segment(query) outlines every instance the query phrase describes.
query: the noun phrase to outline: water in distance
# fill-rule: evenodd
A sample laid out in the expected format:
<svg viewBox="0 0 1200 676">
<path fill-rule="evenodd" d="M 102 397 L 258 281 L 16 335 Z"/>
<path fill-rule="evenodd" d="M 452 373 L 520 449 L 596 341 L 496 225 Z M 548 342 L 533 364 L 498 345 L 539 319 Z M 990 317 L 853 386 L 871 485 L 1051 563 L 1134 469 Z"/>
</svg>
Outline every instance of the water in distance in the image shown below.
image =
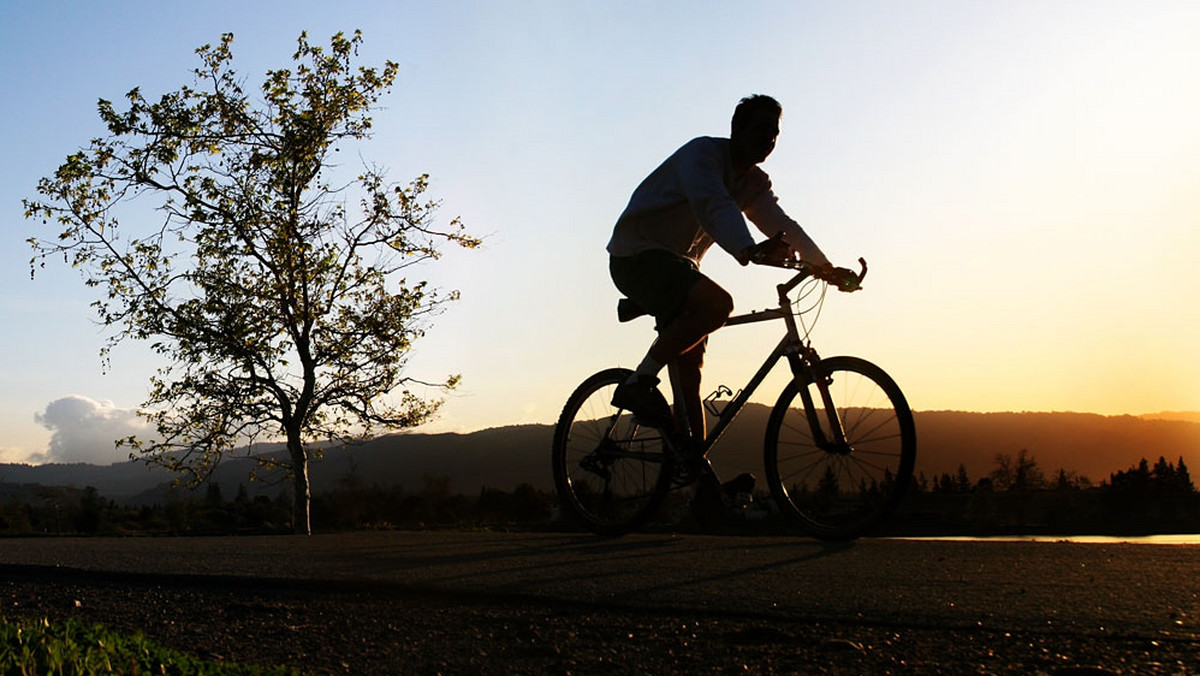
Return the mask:
<svg viewBox="0 0 1200 676">
<path fill-rule="evenodd" d="M 1059 542 L 1085 544 L 1136 544 L 1159 545 L 1200 545 L 1200 534 L 1166 534 L 1164 535 L 1129 536 L 1058 535 L 1003 536 L 981 537 L 957 536 L 906 537 L 894 538 L 898 539 L 920 541 L 964 542 Z"/>
</svg>

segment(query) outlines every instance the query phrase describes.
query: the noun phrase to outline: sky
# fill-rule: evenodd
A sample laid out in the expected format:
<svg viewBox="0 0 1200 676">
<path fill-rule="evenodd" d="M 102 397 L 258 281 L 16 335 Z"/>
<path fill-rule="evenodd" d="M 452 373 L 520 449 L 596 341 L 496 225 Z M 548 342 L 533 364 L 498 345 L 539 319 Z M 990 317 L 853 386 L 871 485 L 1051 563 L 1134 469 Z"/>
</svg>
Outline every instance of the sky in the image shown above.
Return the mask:
<svg viewBox="0 0 1200 676">
<path fill-rule="evenodd" d="M 458 216 L 485 244 L 476 251 L 453 251 L 420 272 L 434 284 L 462 294 L 415 346 L 407 373 L 430 382 L 460 373 L 463 382 L 423 432 L 466 431 L 513 424 L 553 422 L 567 395 L 585 376 L 609 366 L 636 366 L 653 336 L 649 320 L 618 325 L 604 246 L 634 187 L 663 159 L 693 136 L 726 135 L 734 104 L 748 93 L 769 93 L 784 105 L 781 137 L 765 164 L 781 203 L 834 261 L 847 266 L 863 256 L 871 267 L 862 292 L 830 295 L 811 338 L 822 355 L 854 354 L 879 364 L 898 381 L 915 410 L 1078 411 L 1111 415 L 1200 409 L 1200 89 L 1200 2 L 914 0 L 910 2 L 700 1 L 224 2 L 0 0 L 0 262 L 0 462 L 110 462 L 126 459 L 110 439 L 145 430 L 134 414 L 160 361 L 136 342 L 117 347 L 106 367 L 97 356 L 108 335 L 89 306 L 96 297 L 73 269 L 51 264 L 30 279 L 28 238 L 40 230 L 22 215 L 21 199 L 36 197 L 36 182 L 102 131 L 94 106 L 138 86 L 149 100 L 190 83 L 196 48 L 234 33 L 234 66 L 255 86 L 267 70 L 287 65 L 301 30 L 319 44 L 338 31 L 363 30 L 362 64 L 400 63 L 400 76 L 374 117 L 376 134 L 360 153 L 400 182 L 428 172 L 445 221 Z M 711 340 L 704 389 L 744 384 L 779 338 L 774 324 L 728 328 Z M 778 270 L 743 268 L 714 248 L 702 269 L 731 292 L 740 311 L 771 304 Z M 783 375 L 766 383 L 756 400 L 773 402 Z"/>
</svg>

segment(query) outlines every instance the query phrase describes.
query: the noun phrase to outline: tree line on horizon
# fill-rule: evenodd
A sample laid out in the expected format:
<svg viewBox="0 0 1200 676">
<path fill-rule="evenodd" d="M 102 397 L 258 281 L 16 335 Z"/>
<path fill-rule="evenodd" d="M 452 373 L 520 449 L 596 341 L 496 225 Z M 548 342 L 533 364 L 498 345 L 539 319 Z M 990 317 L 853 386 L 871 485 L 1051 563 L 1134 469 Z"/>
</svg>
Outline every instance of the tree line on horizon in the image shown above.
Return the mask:
<svg viewBox="0 0 1200 676">
<path fill-rule="evenodd" d="M 973 483 L 963 463 L 954 474 L 943 473 L 930 479 L 921 472 L 916 478 L 915 484 L 918 491 L 936 493 L 966 493 L 978 490 L 986 491 L 1077 490 L 1092 488 L 1094 483 L 1087 477 L 1061 467 L 1052 478 L 1047 478 L 1037 461 L 1027 450 L 1022 449 L 1015 458 L 1007 454 L 998 454 L 995 458 L 995 467 L 988 475 Z M 1161 455 L 1152 467 L 1144 457 L 1137 465 L 1110 474 L 1108 479 L 1098 486 L 1103 489 L 1109 488 L 1124 493 L 1135 493 L 1143 498 L 1155 494 L 1187 494 L 1196 490 L 1190 476 L 1190 472 L 1182 455 L 1174 464 Z"/>
<path fill-rule="evenodd" d="M 1183 457 L 1172 463 L 1162 456 L 1152 465 L 1144 458 L 1130 468 L 1114 472 L 1096 485 L 1087 477 L 1062 468 L 1048 478 L 1034 457 L 1023 448 L 1015 457 L 1005 454 L 996 455 L 993 471 L 973 482 L 962 465 L 955 474 L 943 473 L 930 480 L 918 474 L 911 493 L 900 509 L 892 527 L 913 534 L 955 534 L 978 535 L 1018 533 L 1143 534 L 1166 532 L 1200 532 L 1200 498 Z"/>
<path fill-rule="evenodd" d="M 999 454 L 989 475 L 973 480 L 964 467 L 931 478 L 918 474 L 897 515 L 887 526 L 893 534 L 990 534 L 1002 532 L 1049 530 L 1084 532 L 1200 532 L 1200 499 L 1183 458 L 1174 463 L 1161 456 L 1153 465 L 1145 459 L 1125 470 L 1115 472 L 1098 484 L 1065 468 L 1048 478 L 1032 455 L 1023 450 L 1014 457 Z M 0 502 L 0 536 L 292 533 L 292 499 L 285 484 L 276 496 L 250 495 L 243 484 L 231 500 L 223 494 L 220 484 L 210 483 L 202 490 L 177 489 L 162 504 L 121 505 L 101 495 L 95 488 L 28 486 Z M 475 496 L 453 492 L 449 477 L 425 475 L 417 489 L 366 484 L 356 472 L 347 472 L 335 489 L 313 495 L 312 520 L 317 530 L 464 528 L 570 528 L 558 520 L 555 495 L 524 482 L 509 490 L 484 487 Z M 770 497 L 761 490 L 755 499 L 767 505 Z"/>
<path fill-rule="evenodd" d="M 208 483 L 203 490 L 175 489 L 164 503 L 125 506 L 103 496 L 94 488 L 26 486 L 19 496 L 12 496 L 0 503 L 0 536 L 65 535 L 200 535 L 293 533 L 291 486 L 285 486 L 273 497 L 261 494 L 251 497 L 242 483 L 233 499 L 227 499 L 218 483 Z M 553 496 L 528 484 L 520 484 L 510 491 L 483 487 L 477 495 L 469 496 L 451 492 L 449 477 L 423 476 L 421 488 L 409 491 L 400 486 L 391 487 L 354 485 L 312 495 L 312 519 L 318 530 L 339 531 L 370 529 L 417 529 L 463 527 L 511 527 L 549 522 L 553 513 Z"/>
</svg>

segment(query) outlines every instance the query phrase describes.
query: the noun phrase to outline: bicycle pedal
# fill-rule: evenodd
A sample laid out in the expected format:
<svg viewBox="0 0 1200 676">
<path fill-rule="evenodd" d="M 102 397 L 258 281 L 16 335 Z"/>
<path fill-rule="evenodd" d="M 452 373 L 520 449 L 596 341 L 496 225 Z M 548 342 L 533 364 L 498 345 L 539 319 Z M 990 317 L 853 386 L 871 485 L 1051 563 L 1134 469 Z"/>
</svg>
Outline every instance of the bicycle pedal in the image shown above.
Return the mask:
<svg viewBox="0 0 1200 676">
<path fill-rule="evenodd" d="M 581 468 L 597 476 L 606 482 L 611 480 L 611 473 L 607 467 L 593 453 L 583 458 L 579 464 Z"/>
</svg>

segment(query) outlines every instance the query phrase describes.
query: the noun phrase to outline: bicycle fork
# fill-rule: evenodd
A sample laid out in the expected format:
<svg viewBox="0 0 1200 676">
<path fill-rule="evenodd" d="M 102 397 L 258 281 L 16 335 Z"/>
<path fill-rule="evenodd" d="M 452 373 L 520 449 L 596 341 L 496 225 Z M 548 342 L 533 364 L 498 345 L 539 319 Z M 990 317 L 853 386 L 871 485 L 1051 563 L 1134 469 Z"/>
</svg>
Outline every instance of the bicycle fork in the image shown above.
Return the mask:
<svg viewBox="0 0 1200 676">
<path fill-rule="evenodd" d="M 820 362 L 815 352 L 809 346 L 806 350 L 808 361 L 801 361 L 797 355 L 791 355 L 793 372 L 800 386 L 799 393 L 804 406 L 807 419 L 816 446 L 827 452 L 842 455 L 849 455 L 851 451 L 839 413 L 830 391 L 833 380 L 831 376 L 817 372 L 813 366 Z M 824 411 L 826 420 L 822 423 L 810 389 L 806 383 L 815 384 Z"/>
</svg>

